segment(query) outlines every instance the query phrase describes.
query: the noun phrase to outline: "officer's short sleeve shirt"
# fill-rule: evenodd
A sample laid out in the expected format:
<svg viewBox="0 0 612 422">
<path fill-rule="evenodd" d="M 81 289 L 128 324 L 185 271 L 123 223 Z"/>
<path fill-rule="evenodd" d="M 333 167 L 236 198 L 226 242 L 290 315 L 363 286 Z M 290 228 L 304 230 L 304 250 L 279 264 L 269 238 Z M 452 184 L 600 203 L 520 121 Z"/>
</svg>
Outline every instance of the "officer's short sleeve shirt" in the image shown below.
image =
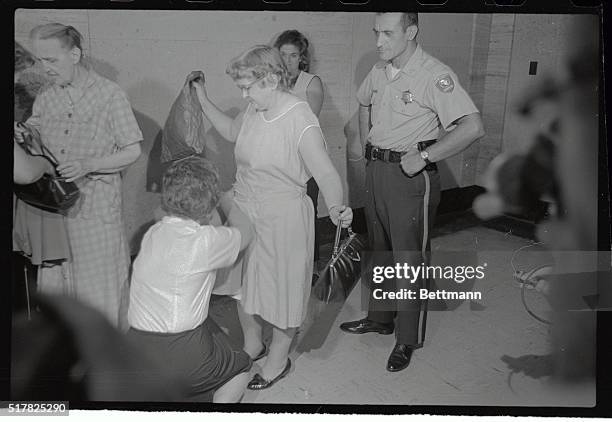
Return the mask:
<svg viewBox="0 0 612 422">
<path fill-rule="evenodd" d="M 448 131 L 454 128 L 453 123 L 461 117 L 478 112 L 472 100 L 460 84 L 457 75 L 447 66 L 424 51 L 419 45 L 405 66 L 392 79 L 386 68 L 388 64 L 381 61 L 374 66 L 362 83 L 357 93 L 357 99 L 362 106 L 371 106 L 371 117 L 372 127 L 368 136 L 369 142 L 378 147 L 400 151 L 405 151 L 420 141 L 437 139 L 442 131 Z"/>
</svg>

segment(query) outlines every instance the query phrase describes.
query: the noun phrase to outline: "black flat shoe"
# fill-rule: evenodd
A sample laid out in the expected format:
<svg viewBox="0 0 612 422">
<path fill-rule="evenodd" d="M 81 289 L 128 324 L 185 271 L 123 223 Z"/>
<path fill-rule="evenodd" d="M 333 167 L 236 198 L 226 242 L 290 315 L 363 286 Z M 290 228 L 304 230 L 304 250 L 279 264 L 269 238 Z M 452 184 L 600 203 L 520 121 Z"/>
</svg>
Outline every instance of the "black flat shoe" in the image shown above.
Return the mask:
<svg viewBox="0 0 612 422">
<path fill-rule="evenodd" d="M 396 344 L 394 348 L 389 357 L 387 365 L 387 370 L 391 372 L 395 372 L 400 371 L 404 369 L 409 365 L 413 351 L 411 347 L 405 344 Z"/>
<path fill-rule="evenodd" d="M 251 390 L 260 390 L 268 388 L 287 375 L 291 367 L 291 363 L 290 359 L 287 359 L 287 363 L 285 367 L 281 373 L 273 379 L 269 381 L 264 379 L 260 374 L 256 374 L 250 382 L 248 383 L 247 388 Z"/>
<path fill-rule="evenodd" d="M 342 323 L 340 326 L 341 330 L 353 334 L 361 334 L 371 332 L 375 332 L 380 334 L 387 335 L 392 334 L 394 330 L 394 324 L 392 323 L 385 324 L 377 322 L 364 318 L 364 319 Z"/>
<path fill-rule="evenodd" d="M 264 342 L 262 351 L 255 357 L 251 360 L 254 362 L 259 360 L 268 355 L 269 349 L 268 347 Z"/>
</svg>

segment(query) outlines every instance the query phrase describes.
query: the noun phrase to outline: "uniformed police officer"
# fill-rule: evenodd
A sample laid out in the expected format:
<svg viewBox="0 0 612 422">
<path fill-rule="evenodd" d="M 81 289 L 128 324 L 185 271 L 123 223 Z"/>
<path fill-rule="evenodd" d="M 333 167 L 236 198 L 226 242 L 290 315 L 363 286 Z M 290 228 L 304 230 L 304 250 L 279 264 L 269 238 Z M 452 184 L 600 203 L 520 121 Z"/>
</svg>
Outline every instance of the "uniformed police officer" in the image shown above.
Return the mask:
<svg viewBox="0 0 612 422">
<path fill-rule="evenodd" d="M 374 29 L 380 61 L 373 67 L 358 90 L 360 136 L 362 144 L 356 146 L 360 157 L 365 145 L 367 198 L 366 209 L 368 233 L 374 258 L 384 265 L 402 262 L 417 266 L 427 262 L 429 247 L 429 234 L 440 198 L 440 179 L 435 163 L 459 153 L 485 134 L 479 112 L 451 69 L 424 51 L 416 40 L 418 29 L 418 15 L 414 13 L 383 13 L 376 16 Z M 367 318 L 341 324 L 341 329 L 349 333 L 360 334 L 371 332 L 390 335 L 395 329 L 397 342 L 387 362 L 387 371 L 400 371 L 408 366 L 414 349 L 422 347 L 425 334 L 426 302 L 417 299 L 393 300 L 376 299 L 371 295 Z M 384 280 L 382 290 L 409 289 L 414 291 L 427 286 L 427 280 L 419 280 L 412 285 L 407 279 Z M 385 257 L 375 251 L 393 251 Z"/>
</svg>

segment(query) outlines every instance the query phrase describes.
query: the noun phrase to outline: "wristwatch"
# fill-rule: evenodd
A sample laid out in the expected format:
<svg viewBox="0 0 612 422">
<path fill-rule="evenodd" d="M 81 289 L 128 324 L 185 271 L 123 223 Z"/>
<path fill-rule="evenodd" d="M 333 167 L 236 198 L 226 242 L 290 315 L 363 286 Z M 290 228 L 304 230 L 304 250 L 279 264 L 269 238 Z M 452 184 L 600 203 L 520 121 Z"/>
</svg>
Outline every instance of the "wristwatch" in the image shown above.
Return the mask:
<svg viewBox="0 0 612 422">
<path fill-rule="evenodd" d="M 427 150 L 423 150 L 419 152 L 421 157 L 425 162 L 427 166 L 428 165 L 432 163 L 431 162 L 429 159 L 429 154 Z"/>
</svg>

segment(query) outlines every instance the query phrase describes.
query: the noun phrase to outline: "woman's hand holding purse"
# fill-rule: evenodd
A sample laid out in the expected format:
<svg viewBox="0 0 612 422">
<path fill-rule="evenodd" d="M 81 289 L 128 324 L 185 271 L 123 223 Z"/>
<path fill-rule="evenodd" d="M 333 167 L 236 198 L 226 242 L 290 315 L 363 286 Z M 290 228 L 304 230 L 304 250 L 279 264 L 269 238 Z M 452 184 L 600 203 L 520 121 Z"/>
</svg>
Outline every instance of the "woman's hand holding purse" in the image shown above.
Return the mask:
<svg viewBox="0 0 612 422">
<path fill-rule="evenodd" d="M 342 227 L 345 228 L 349 227 L 351 225 L 353 218 L 353 213 L 351 208 L 347 206 L 343 205 L 336 205 L 329 208 L 328 212 L 331 220 L 336 226 L 340 221 Z"/>
</svg>

